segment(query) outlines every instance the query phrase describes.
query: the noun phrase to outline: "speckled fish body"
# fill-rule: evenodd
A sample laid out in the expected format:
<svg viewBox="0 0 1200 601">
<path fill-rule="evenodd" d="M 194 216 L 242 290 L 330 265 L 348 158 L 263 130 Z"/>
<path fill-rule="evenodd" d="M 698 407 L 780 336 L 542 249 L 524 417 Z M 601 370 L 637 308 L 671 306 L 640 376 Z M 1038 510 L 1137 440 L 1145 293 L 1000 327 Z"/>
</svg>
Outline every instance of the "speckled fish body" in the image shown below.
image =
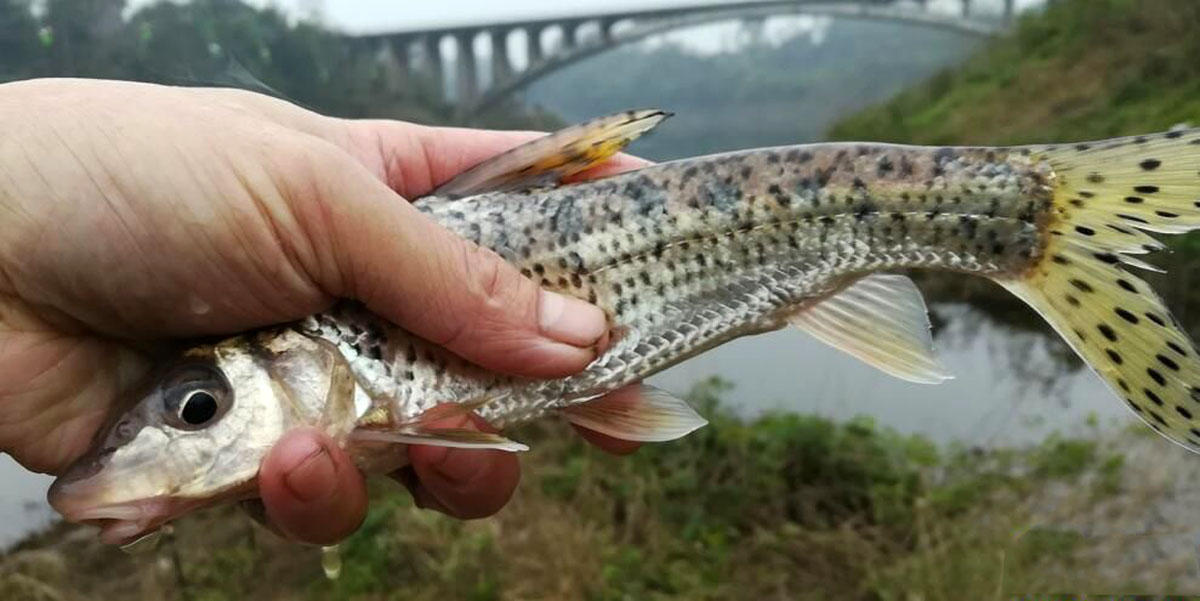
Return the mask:
<svg viewBox="0 0 1200 601">
<path fill-rule="evenodd" d="M 495 397 L 478 410 L 488 420 L 503 426 L 539 416 L 547 410 L 594 397 L 650 375 L 733 338 L 783 327 L 788 315 L 841 289 L 849 279 L 871 272 L 901 268 L 943 268 L 995 276 L 1013 275 L 1029 268 L 1044 251 L 1050 199 L 1050 166 L 1026 153 L 967 149 L 933 149 L 861 144 L 826 144 L 746 151 L 663 164 L 596 181 L 540 191 L 490 193 L 454 200 L 428 198 L 419 207 L 447 228 L 499 254 L 544 287 L 594 302 L 609 314 L 617 338 L 608 350 L 580 375 L 553 381 L 533 381 L 487 373 L 355 308 L 315 317 L 305 326 L 338 344 L 372 397 L 397 403 L 388 409 L 402 421 L 443 402 Z"/>
<path fill-rule="evenodd" d="M 949 377 L 934 356 L 925 305 L 917 288 L 896 270 L 939 269 L 990 277 L 1036 309 L 1139 418 L 1170 440 L 1196 452 L 1200 445 L 1200 354 L 1157 296 L 1129 267 L 1148 268 L 1134 256 L 1162 248 L 1147 232 L 1178 233 L 1200 228 L 1200 129 L 1082 144 L 1009 148 L 940 148 L 838 143 L 751 150 L 672 162 L 587 182 L 556 187 L 557 181 L 597 163 L 664 118 L 660 111 L 638 111 L 602 118 L 529 143 L 462 173 L 415 206 L 450 230 L 496 253 L 547 289 L 589 301 L 604 310 L 611 323 L 611 342 L 582 373 L 549 381 L 505 376 L 476 367 L 349 302 L 299 322 L 192 348 L 51 488 L 51 503 L 70 520 L 99 522 L 109 543 L 125 541 L 189 510 L 222 500 L 253 496 L 258 465 L 274 442 L 292 427 L 322 427 L 369 473 L 384 473 L 403 463 L 405 443 L 518 450 L 525 447 L 498 434 L 435 427 L 439 416 L 472 410 L 502 428 L 555 412 L 576 424 L 615 437 L 649 442 L 675 439 L 706 423 L 684 402 L 661 391 L 628 385 L 731 339 L 791 325 L 888 373 L 916 382 L 937 383 Z"/>
</svg>

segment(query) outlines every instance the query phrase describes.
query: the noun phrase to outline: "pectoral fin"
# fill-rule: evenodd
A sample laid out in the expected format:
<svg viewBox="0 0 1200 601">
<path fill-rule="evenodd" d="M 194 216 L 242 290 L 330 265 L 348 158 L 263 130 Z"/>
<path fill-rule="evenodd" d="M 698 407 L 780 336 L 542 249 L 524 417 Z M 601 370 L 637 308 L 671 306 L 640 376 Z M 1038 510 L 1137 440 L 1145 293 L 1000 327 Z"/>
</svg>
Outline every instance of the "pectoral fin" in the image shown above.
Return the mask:
<svg viewBox="0 0 1200 601">
<path fill-rule="evenodd" d="M 644 385 L 631 385 L 594 400 L 566 407 L 560 410 L 561 414 L 573 424 L 624 440 L 643 442 L 659 442 L 677 439 L 707 424 L 706 420 L 694 411 L 686 402 L 659 389 Z"/>
<path fill-rule="evenodd" d="M 404 429 L 392 431 L 360 428 L 351 434 L 352 439 L 364 441 L 477 449 L 493 449 L 514 452 L 527 451 L 528 447 L 498 434 L 466 429 L 447 428 L 443 429 Z"/>
<path fill-rule="evenodd" d="M 894 376 L 914 382 L 936 384 L 952 377 L 934 356 L 931 329 L 923 297 L 913 282 L 905 276 L 880 274 L 862 278 L 828 299 L 789 317 L 790 322 L 818 339 Z"/>
<path fill-rule="evenodd" d="M 492 191 L 503 191 L 525 189 L 557 184 L 564 178 L 597 165 L 613 156 L 635 139 L 653 128 L 670 115 L 661 110 L 636 110 L 599 118 L 567 128 L 527 143 L 487 160 L 461 173 L 435 190 L 431 196 L 454 198 Z"/>
</svg>

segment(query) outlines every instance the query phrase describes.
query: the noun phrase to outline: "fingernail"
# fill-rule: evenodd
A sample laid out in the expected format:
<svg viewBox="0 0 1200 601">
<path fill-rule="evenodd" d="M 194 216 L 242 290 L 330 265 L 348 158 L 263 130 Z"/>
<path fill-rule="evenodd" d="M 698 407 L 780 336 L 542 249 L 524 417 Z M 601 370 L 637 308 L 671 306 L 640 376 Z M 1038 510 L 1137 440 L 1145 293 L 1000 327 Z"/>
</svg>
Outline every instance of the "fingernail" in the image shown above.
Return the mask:
<svg viewBox="0 0 1200 601">
<path fill-rule="evenodd" d="M 284 477 L 284 483 L 288 490 L 299 500 L 309 502 L 329 496 L 337 485 L 336 470 L 331 457 L 325 448 L 310 439 L 299 443 L 310 448 L 299 447 L 295 450 L 295 454 L 303 457 L 296 466 L 288 470 Z"/>
<path fill-rule="evenodd" d="M 485 457 L 483 453 L 450 449 L 443 459 L 433 465 L 434 470 L 446 479 L 449 484 L 459 485 L 471 482 L 490 464 L 490 458 Z"/>
<path fill-rule="evenodd" d="M 582 300 L 552 292 L 543 290 L 540 294 L 539 305 L 539 323 L 542 333 L 560 342 L 582 347 L 590 346 L 596 343 L 608 328 L 604 312 L 593 305 Z"/>
</svg>

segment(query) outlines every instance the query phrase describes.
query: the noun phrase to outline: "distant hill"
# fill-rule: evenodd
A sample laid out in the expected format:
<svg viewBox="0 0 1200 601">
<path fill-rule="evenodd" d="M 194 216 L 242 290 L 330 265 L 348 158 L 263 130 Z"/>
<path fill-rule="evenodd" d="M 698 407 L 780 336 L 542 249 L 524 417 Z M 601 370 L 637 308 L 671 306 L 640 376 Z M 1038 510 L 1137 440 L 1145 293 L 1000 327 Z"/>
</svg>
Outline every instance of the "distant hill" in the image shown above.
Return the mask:
<svg viewBox="0 0 1200 601">
<path fill-rule="evenodd" d="M 980 144 L 1021 143 L 1099 138 L 1164 129 L 1185 120 L 1200 125 L 1200 2 L 1195 0 L 1059 0 L 1043 11 L 1025 16 L 1016 31 L 957 69 L 946 71 L 885 103 L 844 119 L 830 130 L 830 136 L 839 140 L 868 136 L 879 140 L 939 144 L 965 143 Z"/>
<path fill-rule="evenodd" d="M 637 144 L 636 153 L 659 160 L 747 147 L 799 143 L 821 139 L 832 122 L 885 99 L 963 59 L 982 45 L 979 39 L 927 28 L 882 23 L 836 20 L 820 44 L 813 44 L 808 36 L 797 37 L 776 46 L 764 44 L 753 45 L 734 52 L 703 56 L 678 45 L 637 45 L 620 48 L 592 58 L 535 83 L 524 96 L 529 103 L 539 105 L 571 121 L 632 107 L 655 106 L 676 112 L 677 116 L 652 137 Z"/>
</svg>

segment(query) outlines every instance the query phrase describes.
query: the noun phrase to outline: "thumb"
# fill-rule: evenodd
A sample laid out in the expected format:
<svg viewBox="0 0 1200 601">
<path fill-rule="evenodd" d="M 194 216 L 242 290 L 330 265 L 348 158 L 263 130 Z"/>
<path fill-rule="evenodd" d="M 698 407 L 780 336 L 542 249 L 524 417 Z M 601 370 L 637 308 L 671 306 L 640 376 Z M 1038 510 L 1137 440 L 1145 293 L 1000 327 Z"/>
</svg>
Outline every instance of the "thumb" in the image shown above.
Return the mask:
<svg viewBox="0 0 1200 601">
<path fill-rule="evenodd" d="M 331 265 L 338 292 L 362 300 L 370 309 L 402 327 L 485 368 L 528 376 L 557 378 L 580 370 L 595 357 L 597 345 L 608 329 L 605 315 L 599 308 L 578 299 L 543 290 L 495 253 L 449 232 L 405 201 L 366 169 L 348 158 L 338 166 L 325 165 L 320 174 L 325 179 L 307 188 L 308 202 L 301 203 L 301 217 L 314 241 L 323 242 L 324 264 Z"/>
</svg>

